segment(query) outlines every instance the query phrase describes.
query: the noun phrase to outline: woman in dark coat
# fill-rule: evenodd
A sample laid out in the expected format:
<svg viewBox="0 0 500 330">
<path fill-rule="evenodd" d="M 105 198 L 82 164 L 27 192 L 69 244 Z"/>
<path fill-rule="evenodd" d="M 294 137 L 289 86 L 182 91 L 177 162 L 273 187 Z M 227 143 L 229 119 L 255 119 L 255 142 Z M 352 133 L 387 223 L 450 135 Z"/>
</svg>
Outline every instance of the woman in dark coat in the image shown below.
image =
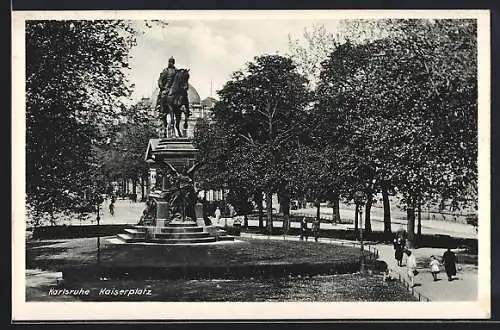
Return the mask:
<svg viewBox="0 0 500 330">
<path fill-rule="evenodd" d="M 395 258 L 397 261 L 398 266 L 402 266 L 402 262 L 404 249 L 405 246 L 401 237 L 398 237 L 398 238 L 394 240 Z"/>
<path fill-rule="evenodd" d="M 456 275 L 456 257 L 454 253 L 448 248 L 446 252 L 444 253 L 443 258 L 443 263 L 448 277 L 448 281 L 452 281 L 454 276 Z"/>
</svg>

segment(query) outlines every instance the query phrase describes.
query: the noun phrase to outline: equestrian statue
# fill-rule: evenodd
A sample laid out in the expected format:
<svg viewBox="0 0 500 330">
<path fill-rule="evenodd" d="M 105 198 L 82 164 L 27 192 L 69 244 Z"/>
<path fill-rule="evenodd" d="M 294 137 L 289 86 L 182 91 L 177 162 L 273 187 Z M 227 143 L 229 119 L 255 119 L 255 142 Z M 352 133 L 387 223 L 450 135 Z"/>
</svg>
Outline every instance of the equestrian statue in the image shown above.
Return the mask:
<svg viewBox="0 0 500 330">
<path fill-rule="evenodd" d="M 159 111 L 159 116 L 163 124 L 163 136 L 168 128 L 175 129 L 176 137 L 181 137 L 183 136 L 179 126 L 183 111 L 185 120 L 182 128 L 187 129 L 188 126 L 187 121 L 190 115 L 189 107 L 188 92 L 189 69 L 175 69 L 175 60 L 172 56 L 168 62 L 168 67 L 162 71 L 158 80 L 159 93 L 157 98 L 156 107 Z"/>
</svg>

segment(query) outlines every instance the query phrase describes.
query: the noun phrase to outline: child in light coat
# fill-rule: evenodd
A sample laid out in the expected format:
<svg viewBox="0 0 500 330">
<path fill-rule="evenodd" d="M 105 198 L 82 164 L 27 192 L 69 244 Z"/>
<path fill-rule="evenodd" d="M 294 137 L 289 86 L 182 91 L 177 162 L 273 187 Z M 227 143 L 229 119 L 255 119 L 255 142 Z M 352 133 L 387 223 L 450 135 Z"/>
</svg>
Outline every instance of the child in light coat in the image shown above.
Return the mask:
<svg viewBox="0 0 500 330">
<path fill-rule="evenodd" d="M 431 256 L 431 260 L 429 264 L 430 270 L 433 277 L 433 281 L 438 281 L 438 277 L 437 276 L 440 271 L 440 263 L 435 256 Z"/>
</svg>

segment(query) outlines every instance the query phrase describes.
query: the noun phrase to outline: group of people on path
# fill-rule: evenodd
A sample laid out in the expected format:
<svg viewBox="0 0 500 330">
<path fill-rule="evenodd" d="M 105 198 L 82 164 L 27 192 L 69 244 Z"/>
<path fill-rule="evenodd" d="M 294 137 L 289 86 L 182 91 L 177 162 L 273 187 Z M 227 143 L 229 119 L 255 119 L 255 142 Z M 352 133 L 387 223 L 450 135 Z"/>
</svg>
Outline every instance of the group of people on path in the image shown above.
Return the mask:
<svg viewBox="0 0 500 330">
<path fill-rule="evenodd" d="M 395 253 L 395 258 L 399 267 L 403 267 L 403 255 L 406 254 L 406 264 L 408 277 L 410 281 L 410 288 L 415 287 L 415 278 L 419 273 L 417 269 L 417 264 L 415 255 L 411 250 L 406 247 L 406 239 L 399 235 L 393 241 Z M 456 257 L 455 253 L 449 247 L 444 253 L 442 257 L 442 262 L 449 281 L 453 281 L 453 277 L 456 276 Z M 430 258 L 429 264 L 430 272 L 433 278 L 433 281 L 439 281 L 438 275 L 441 269 L 441 263 L 436 256 L 432 255 Z"/>
<path fill-rule="evenodd" d="M 307 242 L 309 235 L 308 223 L 306 218 L 305 216 L 302 220 L 300 230 L 300 239 L 301 241 L 305 239 Z M 319 236 L 320 223 L 319 219 L 315 219 L 312 223 L 312 234 L 316 242 L 318 242 Z"/>
</svg>

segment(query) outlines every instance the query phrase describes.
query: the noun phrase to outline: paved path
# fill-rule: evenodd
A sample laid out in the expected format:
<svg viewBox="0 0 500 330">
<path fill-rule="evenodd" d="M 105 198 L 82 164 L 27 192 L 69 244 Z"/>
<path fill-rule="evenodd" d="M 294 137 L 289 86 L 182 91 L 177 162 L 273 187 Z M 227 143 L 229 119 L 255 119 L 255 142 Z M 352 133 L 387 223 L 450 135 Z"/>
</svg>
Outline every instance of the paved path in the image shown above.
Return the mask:
<svg viewBox="0 0 500 330">
<path fill-rule="evenodd" d="M 443 269 L 438 275 L 439 281 L 434 282 L 428 266 L 431 255 L 436 255 L 440 261 L 445 249 L 436 248 L 421 248 L 412 250 L 417 260 L 417 269 L 419 273 L 415 278 L 416 287 L 413 289 L 416 295 L 420 294 L 432 301 L 473 301 L 477 300 L 478 280 L 477 267 L 472 265 L 459 265 L 462 269 L 458 271 L 453 281 L 449 282 Z M 394 250 L 392 246 L 381 244 L 375 244 L 374 246 L 379 252 L 379 259 L 386 262 L 391 272 L 390 273 L 393 278 L 400 278 L 408 282 L 407 270 L 405 266 L 399 267 L 394 257 Z M 405 259 L 402 263 L 405 264 Z"/>
<path fill-rule="evenodd" d="M 77 301 L 76 297 L 64 295 L 54 296 L 50 296 L 49 293 L 50 289 L 56 289 L 57 281 L 62 278 L 62 272 L 47 271 L 36 269 L 26 269 L 26 301 Z"/>
<path fill-rule="evenodd" d="M 118 199 L 115 204 L 115 214 L 113 217 L 109 212 L 109 200 L 105 201 L 102 206 L 100 213 L 101 217 L 100 224 L 134 224 L 138 222 L 143 210 L 145 209 L 145 204 L 140 202 L 133 203 L 128 200 Z M 449 235 L 461 238 L 477 238 L 477 235 L 471 225 L 448 221 L 422 220 L 422 234 L 436 234 Z M 353 223 L 339 224 L 321 223 L 321 229 L 353 229 Z M 372 214 L 372 231 L 383 231 L 383 218 Z M 392 231 L 394 232 L 401 228 L 406 229 L 406 220 L 398 219 L 392 219 Z M 316 213 L 316 209 L 302 209 L 290 211 L 293 214 L 302 214 L 314 217 Z M 341 209 L 341 215 L 343 219 L 349 219 L 354 216 L 351 210 Z M 95 214 L 90 217 L 91 221 L 82 222 L 75 220 L 71 221 L 72 225 L 91 223 L 95 223 Z M 249 220 L 249 226 L 258 227 L 258 220 Z M 300 228 L 300 222 L 291 222 L 291 228 Z M 274 221 L 273 226 L 279 229 L 282 225 L 281 221 Z M 325 207 L 325 213 L 322 212 L 322 216 L 330 214 Z M 228 219 L 228 225 L 232 225 L 232 219 Z M 221 225 L 225 224 L 222 221 Z"/>
<path fill-rule="evenodd" d="M 462 265 L 462 270 L 459 271 L 454 281 L 449 282 L 443 270 L 439 275 L 440 281 L 434 282 L 431 274 L 428 268 L 428 263 L 431 255 L 441 257 L 446 249 L 432 248 L 422 248 L 413 250 L 415 254 L 419 273 L 415 279 L 416 286 L 413 290 L 413 294 L 417 297 L 420 295 L 422 301 L 430 300 L 431 301 L 473 301 L 477 300 L 478 279 L 476 266 L 468 265 Z M 406 283 L 409 281 L 406 272 L 406 266 L 399 267 L 394 257 L 394 250 L 392 245 L 378 244 L 372 244 L 365 247 L 366 250 L 376 248 L 379 254 L 379 260 L 383 260 L 387 263 L 390 270 L 390 276 L 395 279 L 400 279 Z M 297 236 L 269 236 L 258 234 L 254 234 L 242 233 L 242 237 L 247 237 L 263 239 L 286 240 L 300 241 Z M 341 244 L 352 245 L 352 241 L 334 239 L 320 238 L 319 243 Z"/>
<path fill-rule="evenodd" d="M 100 211 L 100 224 L 134 224 L 138 222 L 141 214 L 145 208 L 145 204 L 140 202 L 134 203 L 129 200 L 125 200 L 119 199 L 115 202 L 114 215 L 113 217 L 109 211 L 109 206 L 110 202 L 108 198 L 102 205 Z M 90 215 L 89 219 L 85 221 L 81 221 L 76 219 L 69 221 L 58 222 L 58 224 L 75 225 L 92 224 L 96 224 L 96 213 Z"/>
<path fill-rule="evenodd" d="M 443 221 L 426 219 L 422 219 L 422 234 L 439 234 L 448 235 L 465 238 L 477 238 L 477 233 L 472 225 L 451 221 Z M 374 213 L 379 213 L 378 210 L 376 212 L 372 212 L 371 217 L 372 230 L 377 231 L 383 231 L 384 226 L 383 221 L 383 217 Z M 391 220 L 391 229 L 394 233 L 401 228 L 406 229 L 407 222 L 405 219 L 397 218 L 393 216 Z M 308 208 L 306 209 L 292 210 L 291 215 L 306 215 L 312 217 L 316 217 L 316 209 L 312 208 Z M 345 220 L 349 220 L 353 221 L 354 217 L 354 210 L 346 209 L 340 209 L 340 217 Z M 331 208 L 321 208 L 321 216 L 330 220 L 332 216 L 332 212 Z M 349 228 L 354 228 L 353 222 L 352 224 L 345 224 Z"/>
</svg>

